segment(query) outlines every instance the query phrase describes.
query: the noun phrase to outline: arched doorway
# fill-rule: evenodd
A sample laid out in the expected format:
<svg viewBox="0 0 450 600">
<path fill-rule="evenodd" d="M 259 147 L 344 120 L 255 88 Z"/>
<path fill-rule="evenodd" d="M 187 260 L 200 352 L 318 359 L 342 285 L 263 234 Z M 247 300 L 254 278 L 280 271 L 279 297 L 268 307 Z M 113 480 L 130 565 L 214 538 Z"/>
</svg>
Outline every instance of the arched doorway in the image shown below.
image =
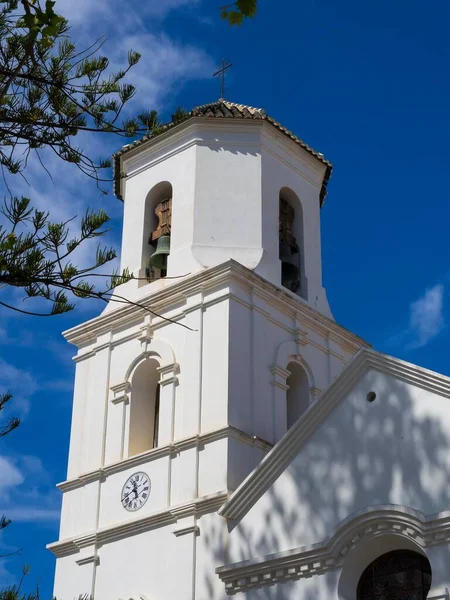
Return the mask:
<svg viewBox="0 0 450 600">
<path fill-rule="evenodd" d="M 370 564 L 364 571 L 359 581 L 357 592 L 357 600 L 425 600 L 431 586 L 431 569 L 430 564 L 426 557 L 416 552 L 408 550 L 395 550 L 379 557 Z"/>
</svg>

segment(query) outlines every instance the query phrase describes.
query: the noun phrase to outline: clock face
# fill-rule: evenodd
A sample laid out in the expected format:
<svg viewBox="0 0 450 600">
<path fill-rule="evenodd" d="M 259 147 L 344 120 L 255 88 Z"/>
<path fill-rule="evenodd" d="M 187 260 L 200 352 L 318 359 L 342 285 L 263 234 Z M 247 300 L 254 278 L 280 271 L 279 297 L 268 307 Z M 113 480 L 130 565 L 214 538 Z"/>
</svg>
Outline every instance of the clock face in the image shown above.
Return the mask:
<svg viewBox="0 0 450 600">
<path fill-rule="evenodd" d="M 123 487 L 121 495 L 121 503 L 124 508 L 129 511 L 137 511 L 145 504 L 150 494 L 151 485 L 150 480 L 147 474 L 143 472 L 137 472 L 128 478 Z"/>
</svg>

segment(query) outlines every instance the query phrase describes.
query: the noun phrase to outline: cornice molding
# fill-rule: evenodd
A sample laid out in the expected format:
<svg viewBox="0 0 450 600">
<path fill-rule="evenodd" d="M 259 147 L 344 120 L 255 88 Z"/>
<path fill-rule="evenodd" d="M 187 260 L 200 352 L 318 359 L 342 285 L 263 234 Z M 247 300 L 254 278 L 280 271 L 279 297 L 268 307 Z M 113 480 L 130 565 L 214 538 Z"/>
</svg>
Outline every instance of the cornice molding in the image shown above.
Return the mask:
<svg viewBox="0 0 450 600">
<path fill-rule="evenodd" d="M 129 393 L 131 389 L 131 385 L 129 381 L 124 381 L 114 385 L 109 388 L 113 393 L 113 397 L 111 400 L 112 404 L 117 404 L 121 402 L 128 403 L 129 397 Z"/>
<path fill-rule="evenodd" d="M 145 452 L 105 466 L 81 475 L 77 477 L 57 484 L 58 489 L 65 492 L 82 487 L 92 482 L 116 473 L 124 471 L 130 468 L 139 466 L 168 455 L 175 453 L 179 453 L 197 446 L 206 445 L 227 438 L 235 439 L 248 445 L 255 446 L 267 452 L 274 446 L 265 440 L 256 436 L 251 435 L 232 426 L 226 426 L 224 427 L 201 435 L 197 435 L 182 439 L 167 445 L 152 449 Z"/>
<path fill-rule="evenodd" d="M 312 397 L 317 397 L 321 395 L 322 394 L 322 390 L 321 389 L 316 387 L 312 387 L 311 389 L 310 387 L 310 392 Z"/>
<path fill-rule="evenodd" d="M 309 178 L 315 186 L 320 187 L 327 166 L 322 161 L 312 154 L 270 123 L 264 120 L 237 119 L 207 120 L 203 117 L 191 117 L 190 119 L 172 128 L 168 134 L 152 138 L 120 155 L 121 165 L 121 173 L 128 179 L 181 152 L 193 146 L 211 145 L 215 141 L 203 133 L 220 132 L 238 132 L 236 139 L 227 141 L 231 144 L 261 149 L 271 153 L 290 167 L 295 169 L 295 165 L 288 162 L 280 154 L 280 150 L 290 156 L 294 162 L 298 162 L 313 172 L 317 180 Z M 260 138 L 253 141 L 240 142 L 243 133 L 258 134 Z M 224 144 L 221 139 L 217 144 Z"/>
<path fill-rule="evenodd" d="M 186 305 L 186 298 L 202 292 L 227 286 L 234 283 L 258 296 L 272 306 L 283 312 L 296 314 L 302 321 L 303 326 L 307 326 L 323 335 L 332 335 L 336 340 L 354 353 L 362 346 L 368 346 L 367 342 L 339 325 L 307 304 L 304 300 L 292 293 L 267 281 L 256 273 L 233 260 L 230 260 L 222 264 L 199 272 L 179 280 L 173 280 L 163 289 L 155 291 L 149 296 L 135 299 L 136 304 L 122 306 L 64 332 L 65 338 L 71 343 L 80 347 L 95 343 L 99 336 L 109 332 L 134 325 L 141 325 L 148 308 L 157 313 L 164 314 L 170 307 L 178 304 L 182 306 Z M 152 331 L 165 322 L 156 316 L 152 323 Z M 170 316 L 174 320 L 181 320 L 185 314 L 182 307 L 179 313 Z M 133 337 L 138 337 L 143 334 L 139 329 Z M 192 311 L 194 306 L 190 305 L 188 310 Z M 93 352 L 90 347 L 86 352 Z"/>
<path fill-rule="evenodd" d="M 227 121 L 214 121 L 212 125 L 202 117 L 191 117 L 188 121 L 184 121 L 170 129 L 170 134 L 156 136 L 128 150 L 120 156 L 123 171 L 127 178 L 132 176 L 144 169 L 150 168 L 162 159 L 158 156 L 152 159 L 156 153 L 162 153 L 164 159 L 176 154 L 193 145 L 204 143 L 210 141 L 200 132 L 223 131 L 239 131 L 239 133 L 254 133 L 261 129 L 262 121 L 239 120 L 240 127 L 236 128 L 236 121 L 231 120 Z M 133 164 L 146 162 L 145 167 L 133 168 Z"/>
<path fill-rule="evenodd" d="M 288 466 L 314 432 L 348 393 L 359 379 L 371 368 L 436 394 L 450 398 L 450 378 L 443 375 L 363 347 L 353 358 L 344 370 L 321 396 L 320 401 L 314 402 L 302 417 L 296 422 L 227 500 L 219 512 L 224 518 L 238 520 L 247 512 Z"/>
<path fill-rule="evenodd" d="M 94 532 L 90 533 L 86 536 L 75 537 L 68 539 L 52 543 L 46 546 L 55 556 L 60 557 L 69 555 L 78 552 L 82 546 L 86 545 L 84 540 L 89 539 L 91 544 L 95 544 L 99 545 L 109 543 L 130 535 L 135 535 L 147 531 L 156 527 L 161 527 L 166 525 L 175 523 L 180 518 L 184 518 L 195 515 L 200 515 L 216 511 L 227 496 L 228 491 L 222 491 L 215 494 L 203 497 L 175 507 L 164 509 L 143 517 L 123 522 L 106 527 L 101 528 Z"/>
<path fill-rule="evenodd" d="M 186 527 L 177 529 L 173 531 L 173 534 L 177 537 L 193 533 L 196 535 L 200 535 L 200 530 L 198 526 L 196 525 L 192 525 Z"/>
<path fill-rule="evenodd" d="M 319 575 L 342 566 L 346 556 L 364 540 L 388 534 L 392 534 L 412 540 L 423 548 L 438 544 L 445 544 L 450 542 L 450 511 L 427 517 L 422 513 L 404 506 L 384 505 L 369 508 L 342 521 L 330 537 L 320 543 L 216 568 L 216 573 L 225 584 L 226 594 L 233 594 L 253 588 Z"/>
<path fill-rule="evenodd" d="M 98 565 L 99 563 L 99 559 L 98 555 L 94 554 L 93 555 L 87 556 L 79 559 L 75 561 L 77 565 L 82 566 L 88 564 L 92 564 Z"/>
</svg>

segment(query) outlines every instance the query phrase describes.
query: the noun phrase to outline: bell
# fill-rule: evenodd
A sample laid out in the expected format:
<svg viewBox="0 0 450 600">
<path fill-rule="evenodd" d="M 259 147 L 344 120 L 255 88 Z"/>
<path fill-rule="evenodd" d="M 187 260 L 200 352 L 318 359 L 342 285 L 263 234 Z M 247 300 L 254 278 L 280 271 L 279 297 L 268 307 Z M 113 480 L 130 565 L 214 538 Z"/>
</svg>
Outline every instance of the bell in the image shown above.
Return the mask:
<svg viewBox="0 0 450 600">
<path fill-rule="evenodd" d="M 285 242 L 280 242 L 279 245 L 279 259 L 283 262 L 289 262 L 292 252 L 291 254 L 291 249 L 289 245 Z"/>
<path fill-rule="evenodd" d="M 149 266 L 161 270 L 167 270 L 167 258 L 170 253 L 170 236 L 166 235 L 162 235 L 158 240 L 156 249 L 154 253 L 150 256 L 149 261 Z"/>
<path fill-rule="evenodd" d="M 282 285 L 290 290 L 295 293 L 297 292 L 300 286 L 300 272 L 298 267 L 292 263 L 282 262 Z"/>
</svg>

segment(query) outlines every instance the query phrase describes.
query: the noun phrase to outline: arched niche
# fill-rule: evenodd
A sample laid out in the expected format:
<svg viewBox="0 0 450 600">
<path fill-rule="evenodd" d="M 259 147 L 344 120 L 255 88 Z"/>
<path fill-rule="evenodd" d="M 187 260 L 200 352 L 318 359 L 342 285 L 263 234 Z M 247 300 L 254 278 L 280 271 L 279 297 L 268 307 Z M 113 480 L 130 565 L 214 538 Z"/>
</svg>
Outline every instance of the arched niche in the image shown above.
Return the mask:
<svg viewBox="0 0 450 600">
<path fill-rule="evenodd" d="M 173 191 L 171 183 L 166 180 L 157 184 L 150 190 L 145 199 L 144 216 L 144 222 L 142 246 L 142 258 L 141 269 L 142 277 L 145 278 L 146 270 L 148 266 L 148 261 L 150 257 L 156 250 L 157 241 L 152 241 L 152 233 L 158 228 L 159 220 L 154 209 L 165 200 L 172 199 Z M 155 270 L 154 277 L 158 278 L 163 275 L 159 270 Z M 146 283 L 145 279 L 141 279 L 140 286 Z"/>
<path fill-rule="evenodd" d="M 316 391 L 314 376 L 309 365 L 300 353 L 299 344 L 292 340 L 285 340 L 278 345 L 274 355 L 274 362 L 270 367 L 272 375 L 271 383 L 273 391 L 273 408 L 274 412 L 273 429 L 273 441 L 277 442 L 301 415 L 307 410 Z"/>
<path fill-rule="evenodd" d="M 130 411 L 128 445 L 128 456 L 132 456 L 151 449 L 157 447 L 158 443 L 159 413 L 160 398 L 159 373 L 159 362 L 152 357 L 140 363 L 135 370 L 131 380 Z"/>
<path fill-rule="evenodd" d="M 289 373 L 286 382 L 287 389 L 286 394 L 286 425 L 288 430 L 308 408 L 310 403 L 310 388 L 308 376 L 304 368 L 297 361 L 291 361 L 287 366 L 286 370 Z"/>
<path fill-rule="evenodd" d="M 279 256 L 281 263 L 281 284 L 306 300 L 308 299 L 307 279 L 305 272 L 305 255 L 304 232 L 303 212 L 300 200 L 296 193 L 291 189 L 287 187 L 282 187 L 279 193 Z M 298 268 L 298 279 L 297 284 L 293 272 Z"/>
</svg>

